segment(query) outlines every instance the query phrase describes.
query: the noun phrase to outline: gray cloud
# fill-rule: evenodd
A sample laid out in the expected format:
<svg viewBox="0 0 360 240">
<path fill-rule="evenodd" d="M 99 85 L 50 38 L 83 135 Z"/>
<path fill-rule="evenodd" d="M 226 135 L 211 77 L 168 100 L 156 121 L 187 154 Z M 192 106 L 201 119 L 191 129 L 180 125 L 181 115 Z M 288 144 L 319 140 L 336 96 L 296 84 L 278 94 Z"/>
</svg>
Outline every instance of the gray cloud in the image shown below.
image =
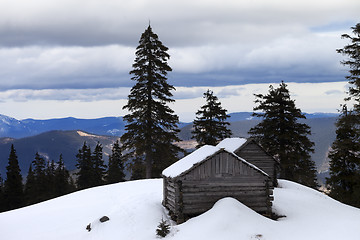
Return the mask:
<svg viewBox="0 0 360 240">
<path fill-rule="evenodd" d="M 0 92 L 0 101 L 4 103 L 7 99 L 16 102 L 25 102 L 30 100 L 34 101 L 38 100 L 42 100 L 46 101 L 48 100 L 63 101 L 76 101 L 89 102 L 103 100 L 112 100 L 127 99 L 128 93 L 129 95 L 130 88 L 100 88 L 96 89 L 45 89 L 39 90 L 23 89 L 11 90 Z"/>
<path fill-rule="evenodd" d="M 35 47 L 0 49 L 0 61 L 3 63 L 0 67 L 0 75 L 2 80 L 0 83 L 0 89 L 19 89 L 23 88 L 32 89 L 61 88 L 99 88 L 110 87 L 131 86 L 131 82 L 128 73 L 131 69 L 131 64 L 133 60 L 133 49 L 113 45 L 110 46 L 86 48 L 82 47 L 57 47 L 51 48 Z"/>
<path fill-rule="evenodd" d="M 359 2 L 352 0 L 329 0 L 326 5 L 321 2 L 307 1 L 293 1 L 289 2 L 280 0 L 272 1 L 260 0 L 255 3 L 251 1 L 229 1 L 225 3 L 213 0 L 184 1 L 168 1 L 164 0 L 144 1 L 139 0 L 129 1 L 121 1 L 111 0 L 105 1 L 95 0 L 90 2 L 86 0 L 73 1 L 69 0 L 58 1 L 50 0 L 34 0 L 30 3 L 18 0 L 3 1 L 0 6 L 0 44 L 7 46 L 42 45 L 47 44 L 93 46 L 117 44 L 135 46 L 139 36 L 150 19 L 157 31 L 168 44 L 172 46 L 205 45 L 209 43 L 221 44 L 259 42 L 265 43 L 271 38 L 292 34 L 296 35 L 310 27 L 326 26 L 329 22 L 337 21 L 348 21 L 358 19 Z"/>
<path fill-rule="evenodd" d="M 245 88 L 243 87 L 239 87 L 235 86 L 233 87 L 225 88 L 215 94 L 220 98 L 225 98 L 233 96 L 238 96 L 242 93 L 240 92 L 245 90 Z"/>
<path fill-rule="evenodd" d="M 0 2 L 0 80 L 0 90 L 23 89 L 107 89 L 133 86 L 129 74 L 134 58 L 134 52 L 140 36 L 150 20 L 154 30 L 170 49 L 171 58 L 169 62 L 173 69 L 169 76 L 169 81 L 176 86 L 219 86 L 286 81 L 301 82 L 331 82 L 343 80 L 346 70 L 338 64 L 342 57 L 334 51 L 346 44 L 339 36 L 345 32 L 350 32 L 350 28 L 358 18 L 359 1 L 351 0 L 330 0 L 325 4 L 308 0 L 286 1 L 281 0 L 269 1 L 227 1 L 226 4 L 215 0 L 181 1 L 168 1 L 162 0 L 146 1 L 136 0 L 132 1 L 68 0 L 59 1 L 49 0 L 34 0 L 30 2 L 15 0 Z M 198 91 L 177 93 L 175 97 L 182 98 L 198 95 Z"/>
</svg>

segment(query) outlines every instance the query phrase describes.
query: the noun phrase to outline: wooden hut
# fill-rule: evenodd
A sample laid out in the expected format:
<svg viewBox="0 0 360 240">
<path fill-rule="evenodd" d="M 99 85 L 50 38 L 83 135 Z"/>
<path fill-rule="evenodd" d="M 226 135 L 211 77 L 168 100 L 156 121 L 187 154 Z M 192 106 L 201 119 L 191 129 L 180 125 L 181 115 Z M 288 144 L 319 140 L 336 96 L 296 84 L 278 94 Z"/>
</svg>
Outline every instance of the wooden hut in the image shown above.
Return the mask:
<svg viewBox="0 0 360 240">
<path fill-rule="evenodd" d="M 236 138 L 227 138 L 220 142 L 216 147 L 224 148 L 242 158 L 256 166 L 265 172 L 269 175 L 271 179 L 271 183 L 273 186 L 277 186 L 277 175 L 279 171 L 280 167 L 279 162 L 265 151 L 254 139 Z"/>
<path fill-rule="evenodd" d="M 164 190 L 163 195 L 163 205 L 170 210 L 173 217 L 179 222 L 183 222 L 186 218 L 200 214 L 210 209 L 214 204 L 218 200 L 225 197 L 233 197 L 254 210 L 262 214 L 270 215 L 273 197 L 273 189 L 269 183 L 270 177 L 265 172 L 231 152 L 225 149 L 207 145 L 200 148 L 172 165 L 163 171 Z"/>
</svg>

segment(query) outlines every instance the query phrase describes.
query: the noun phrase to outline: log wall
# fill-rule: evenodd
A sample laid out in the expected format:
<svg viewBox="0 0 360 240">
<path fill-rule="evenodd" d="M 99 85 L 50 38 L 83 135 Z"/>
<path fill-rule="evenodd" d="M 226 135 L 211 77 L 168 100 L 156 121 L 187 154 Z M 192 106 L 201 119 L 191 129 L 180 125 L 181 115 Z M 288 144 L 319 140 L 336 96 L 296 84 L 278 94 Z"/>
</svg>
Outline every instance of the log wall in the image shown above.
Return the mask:
<svg viewBox="0 0 360 240">
<path fill-rule="evenodd" d="M 271 184 L 275 186 L 277 185 L 276 178 L 277 180 L 277 165 L 276 161 L 254 142 L 251 142 L 245 146 L 234 153 L 236 154 L 250 163 L 254 164 L 256 166 L 261 169 L 269 175 L 272 180 L 270 183 Z"/>
<path fill-rule="evenodd" d="M 198 215 L 210 209 L 214 204 L 218 200 L 225 197 L 233 197 L 254 210 L 260 213 L 267 214 L 271 214 L 272 188 L 268 183 L 270 178 L 257 170 L 238 159 L 230 153 L 223 151 L 213 156 L 186 173 L 176 178 L 167 178 L 164 181 L 164 200 L 163 204 L 178 218 L 183 219 L 183 215 Z"/>
</svg>

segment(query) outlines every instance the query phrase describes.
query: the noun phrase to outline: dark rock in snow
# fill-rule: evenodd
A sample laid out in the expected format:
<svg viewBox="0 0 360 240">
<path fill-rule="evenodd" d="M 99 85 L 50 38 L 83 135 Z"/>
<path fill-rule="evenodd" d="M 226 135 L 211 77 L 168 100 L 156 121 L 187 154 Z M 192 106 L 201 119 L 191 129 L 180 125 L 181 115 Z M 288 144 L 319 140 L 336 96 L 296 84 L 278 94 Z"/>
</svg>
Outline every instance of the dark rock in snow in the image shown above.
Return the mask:
<svg viewBox="0 0 360 240">
<path fill-rule="evenodd" d="M 98 220 L 102 223 L 110 220 L 109 217 L 105 216 L 102 217 Z"/>
<path fill-rule="evenodd" d="M 91 229 L 91 223 L 89 223 L 86 228 L 86 231 L 87 229 L 90 233 Z"/>
</svg>

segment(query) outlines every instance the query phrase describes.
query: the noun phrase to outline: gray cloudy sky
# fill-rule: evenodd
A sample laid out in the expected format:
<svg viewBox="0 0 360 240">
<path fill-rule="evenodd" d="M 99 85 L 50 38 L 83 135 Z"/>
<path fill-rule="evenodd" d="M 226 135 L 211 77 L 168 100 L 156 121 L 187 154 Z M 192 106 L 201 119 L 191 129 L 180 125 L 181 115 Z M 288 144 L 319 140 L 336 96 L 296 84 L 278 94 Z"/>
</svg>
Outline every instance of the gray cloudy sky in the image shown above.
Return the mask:
<svg viewBox="0 0 360 240">
<path fill-rule="evenodd" d="M 169 81 L 178 88 L 177 97 L 184 107 L 177 106 L 180 115 L 187 105 L 186 100 L 198 99 L 200 105 L 202 91 L 211 88 L 217 89 L 220 98 L 230 98 L 235 94 L 241 95 L 241 89 L 250 89 L 249 84 L 259 84 L 266 87 L 271 83 L 278 83 L 282 80 L 291 83 L 312 83 L 314 87 L 322 83 L 335 83 L 327 90 L 329 94 L 322 91 L 324 98 L 333 98 L 334 94 L 343 94 L 337 99 L 342 99 L 345 88 L 338 89 L 338 82 L 343 82 L 348 70 L 338 63 L 344 57 L 336 53 L 336 49 L 344 46 L 348 42 L 340 38 L 341 34 L 351 32 L 350 28 L 360 21 L 360 0 L 334 0 L 320 1 L 298 0 L 289 1 L 281 0 L 226 0 L 222 1 L 204 0 L 133 0 L 129 1 L 119 0 L 34 0 L 30 1 L 18 0 L 0 0 L 0 113 L 19 118 L 41 118 L 70 116 L 83 117 L 117 116 L 122 115 L 121 106 L 125 101 L 129 89 L 133 84 L 128 73 L 134 60 L 134 52 L 141 34 L 147 26 L 150 20 L 154 31 L 158 34 L 161 41 L 168 47 L 171 58 L 169 62 L 174 71 L 169 74 Z M 245 107 L 229 103 L 226 107 L 235 111 L 252 110 L 253 105 Z M 335 112 L 340 102 L 335 105 L 319 106 L 319 110 Z M 304 94 L 293 89 L 300 102 Z M 103 105 L 112 105 L 112 111 Z M 251 91 L 249 100 L 254 101 Z M 114 108 L 114 104 L 121 105 Z"/>
</svg>

